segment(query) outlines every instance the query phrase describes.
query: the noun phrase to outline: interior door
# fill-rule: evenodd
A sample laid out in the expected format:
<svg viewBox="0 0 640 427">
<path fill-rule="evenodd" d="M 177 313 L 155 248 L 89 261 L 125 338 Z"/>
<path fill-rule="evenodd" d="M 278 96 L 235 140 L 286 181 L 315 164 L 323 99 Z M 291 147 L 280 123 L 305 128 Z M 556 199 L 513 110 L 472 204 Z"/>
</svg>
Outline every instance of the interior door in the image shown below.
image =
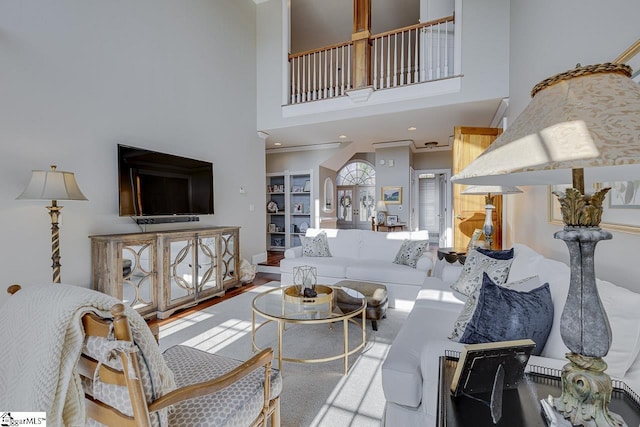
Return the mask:
<svg viewBox="0 0 640 427">
<path fill-rule="evenodd" d="M 475 229 L 482 229 L 485 218 L 485 197 L 481 195 L 463 195 L 459 194 L 468 186 L 464 185 L 454 184 L 453 189 L 454 215 L 454 225 L 453 229 L 455 250 L 462 250 L 466 248 Z M 453 159 L 453 170 L 454 176 L 476 158 L 502 133 L 502 129 L 493 128 L 455 127 L 454 132 Z M 493 249 L 500 249 L 502 245 L 502 196 L 494 196 L 494 202 L 495 208 L 492 213 L 494 226 L 493 239 Z"/>
</svg>

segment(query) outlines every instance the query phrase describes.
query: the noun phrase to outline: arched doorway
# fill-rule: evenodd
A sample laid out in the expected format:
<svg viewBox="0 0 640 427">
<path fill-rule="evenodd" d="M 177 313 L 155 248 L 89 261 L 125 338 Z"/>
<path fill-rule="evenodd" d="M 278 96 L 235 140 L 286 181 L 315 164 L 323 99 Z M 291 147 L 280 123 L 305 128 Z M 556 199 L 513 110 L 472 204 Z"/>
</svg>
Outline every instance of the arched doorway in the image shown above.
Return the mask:
<svg viewBox="0 0 640 427">
<path fill-rule="evenodd" d="M 370 229 L 371 225 L 371 218 L 374 214 L 376 200 L 375 169 L 371 163 L 361 160 L 357 160 L 348 163 L 338 172 L 336 180 L 337 188 L 337 204 L 336 208 L 337 218 L 337 227 L 340 229 L 351 229 L 355 228 L 366 229 Z"/>
</svg>

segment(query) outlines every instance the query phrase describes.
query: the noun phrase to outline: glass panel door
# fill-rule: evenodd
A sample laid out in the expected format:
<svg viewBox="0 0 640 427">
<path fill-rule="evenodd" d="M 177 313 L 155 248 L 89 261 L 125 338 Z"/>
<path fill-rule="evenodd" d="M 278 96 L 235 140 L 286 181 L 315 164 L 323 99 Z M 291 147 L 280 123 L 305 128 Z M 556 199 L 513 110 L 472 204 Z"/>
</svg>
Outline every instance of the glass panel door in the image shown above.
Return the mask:
<svg viewBox="0 0 640 427">
<path fill-rule="evenodd" d="M 353 186 L 338 186 L 337 191 L 338 195 L 337 199 L 338 203 L 336 212 L 337 214 L 337 228 L 353 228 Z"/>
<path fill-rule="evenodd" d="M 375 195 L 375 186 L 366 186 L 354 185 L 352 186 L 338 186 L 337 227 L 345 229 L 371 229 L 371 217 L 373 216 L 376 202 Z"/>
<path fill-rule="evenodd" d="M 157 309 L 156 285 L 155 271 L 153 267 L 155 264 L 155 243 L 151 241 L 135 244 L 123 243 L 119 245 L 122 256 L 122 302 L 144 314 L 153 311 Z"/>
<path fill-rule="evenodd" d="M 217 283 L 217 269 L 218 267 L 216 263 L 217 259 L 216 253 L 217 249 L 217 236 L 207 236 L 197 238 L 198 243 L 197 262 L 195 271 L 196 285 L 196 298 L 198 298 L 200 293 L 208 289 L 217 288 L 222 289 L 221 284 Z"/>
<path fill-rule="evenodd" d="M 375 186 L 357 186 L 359 206 L 358 207 L 358 215 L 357 222 L 353 228 L 367 229 L 370 230 L 372 222 L 372 215 L 373 217 L 376 204 L 375 191 Z"/>
</svg>

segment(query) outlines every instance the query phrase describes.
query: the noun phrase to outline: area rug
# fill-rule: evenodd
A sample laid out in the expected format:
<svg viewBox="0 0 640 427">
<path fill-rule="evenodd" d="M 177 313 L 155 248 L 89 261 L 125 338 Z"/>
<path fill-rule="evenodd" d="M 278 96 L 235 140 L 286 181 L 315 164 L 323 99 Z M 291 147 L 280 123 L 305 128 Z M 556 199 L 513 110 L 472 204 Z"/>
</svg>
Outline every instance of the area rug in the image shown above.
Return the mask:
<svg viewBox="0 0 640 427">
<path fill-rule="evenodd" d="M 370 321 L 367 322 L 367 342 L 364 349 L 349 357 L 349 375 L 343 375 L 343 360 L 310 364 L 283 362 L 283 389 L 281 397 L 281 426 L 286 427 L 319 426 L 333 427 L 344 426 L 381 426 L 385 401 L 381 384 L 381 366 L 395 336 L 408 315 L 406 311 L 388 309 L 387 318 L 378 321 L 378 331 L 372 331 Z M 170 323 L 160 329 L 160 346 L 162 350 L 177 344 L 192 346 L 210 352 L 243 360 L 251 358 L 251 301 L 259 293 L 281 285 L 277 282 L 271 282 Z M 341 352 L 343 344 L 342 323 L 336 323 L 332 329 L 328 324 L 316 325 L 289 325 L 283 335 L 284 355 L 288 357 L 323 357 Z M 277 348 L 277 330 L 273 322 L 259 330 L 256 339 L 258 346 Z M 358 344 L 362 332 L 354 325 L 350 325 L 350 348 Z"/>
</svg>

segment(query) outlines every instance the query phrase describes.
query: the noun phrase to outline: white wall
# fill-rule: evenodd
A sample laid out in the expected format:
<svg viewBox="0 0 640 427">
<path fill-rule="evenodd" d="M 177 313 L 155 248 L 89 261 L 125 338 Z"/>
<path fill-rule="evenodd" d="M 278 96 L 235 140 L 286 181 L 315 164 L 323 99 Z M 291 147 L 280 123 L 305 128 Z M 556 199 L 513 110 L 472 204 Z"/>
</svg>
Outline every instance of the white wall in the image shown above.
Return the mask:
<svg viewBox="0 0 640 427">
<path fill-rule="evenodd" d="M 540 81 L 555 74 L 571 69 L 578 63 L 586 65 L 612 61 L 639 37 L 637 19 L 640 14 L 640 1 L 614 0 L 604 3 L 597 0 L 571 0 L 559 2 L 555 0 L 511 0 L 510 90 L 509 122 L 513 121 L 529 102 L 531 88 Z M 547 188 L 541 187 L 525 187 L 526 195 L 504 199 L 508 205 L 509 241 L 525 242 L 548 256 L 568 262 L 568 252 L 564 241 L 553 239 L 553 233 L 561 228 L 547 222 Z M 640 236 L 613 231 L 613 240 L 600 242 L 596 251 L 596 272 L 598 276 L 634 290 L 640 291 L 640 266 L 637 249 L 640 242 Z"/>
<path fill-rule="evenodd" d="M 51 282 L 50 221 L 44 202 L 15 200 L 29 180 L 31 169 L 48 169 L 50 164 L 57 164 L 61 170 L 72 170 L 89 202 L 59 202 L 64 206 L 61 230 L 62 281 L 89 286 L 91 260 L 89 234 L 139 231 L 131 219 L 118 217 L 116 143 L 122 143 L 214 162 L 216 215 L 202 217 L 200 225 L 241 225 L 241 252 L 245 258 L 264 250 L 265 219 L 264 144 L 256 135 L 256 5 L 250 0 L 191 0 L 187 2 L 163 0 L 109 1 L 58 0 L 54 2 L 8 0 L 0 2 L 0 170 L 0 222 L 2 231 L 0 287 L 15 283 Z M 243 196 L 238 192 L 241 185 L 247 190 Z M 0 291 L 0 303 L 6 297 Z"/>
<path fill-rule="evenodd" d="M 376 183 L 377 200 L 381 199 L 382 191 L 382 187 L 389 186 L 398 186 L 402 187 L 402 204 L 387 204 L 387 215 L 398 215 L 398 222 L 404 222 L 408 224 L 410 220 L 410 197 L 411 199 L 410 186 L 411 177 L 410 170 L 410 156 L 411 154 L 409 146 L 398 146 L 400 147 L 377 148 L 375 153 Z M 384 165 L 379 164 L 381 160 L 384 160 Z M 390 165 L 392 160 L 393 166 Z"/>
</svg>

